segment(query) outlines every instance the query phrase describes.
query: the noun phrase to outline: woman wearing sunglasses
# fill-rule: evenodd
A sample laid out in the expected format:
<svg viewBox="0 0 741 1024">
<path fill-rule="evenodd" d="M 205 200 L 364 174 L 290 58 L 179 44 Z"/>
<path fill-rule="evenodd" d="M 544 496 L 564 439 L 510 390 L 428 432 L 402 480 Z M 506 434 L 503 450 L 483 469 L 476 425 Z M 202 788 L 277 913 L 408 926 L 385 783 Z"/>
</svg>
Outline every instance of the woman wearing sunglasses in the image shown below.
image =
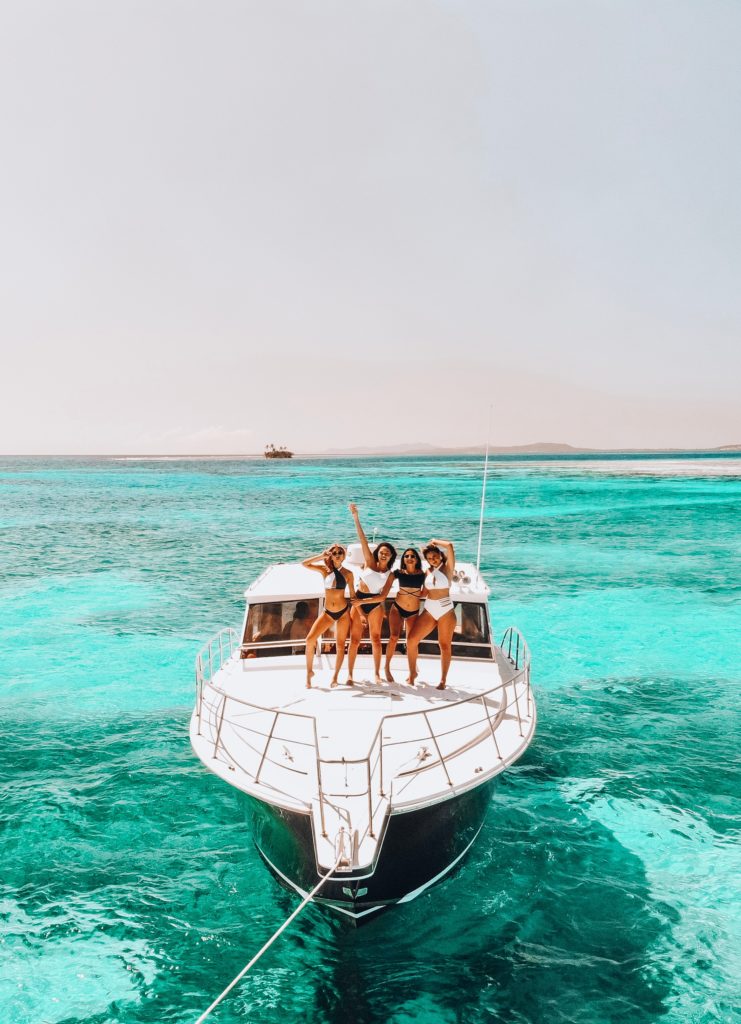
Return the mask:
<svg viewBox="0 0 741 1024">
<path fill-rule="evenodd" d="M 349 509 L 354 518 L 357 534 L 362 547 L 365 562 L 353 604 L 351 634 L 348 658 L 348 685 L 354 684 L 353 672 L 358 649 L 366 623 L 369 629 L 373 655 L 375 683 L 382 683 L 380 671 L 382 649 L 381 632 L 384 615 L 384 601 L 394 581 L 391 572 L 396 556 L 396 549 L 389 542 L 382 542 L 372 551 L 360 522 L 357 506 L 351 502 Z"/>
<path fill-rule="evenodd" d="M 455 566 L 455 555 L 453 545 L 450 541 L 432 539 L 423 550 L 423 555 L 428 564 L 424 586 L 425 608 L 415 621 L 407 642 L 407 651 L 409 666 L 408 682 L 414 686 L 417 675 L 417 663 L 419 643 L 436 627 L 441 657 L 441 680 L 437 688 L 445 689 L 452 652 L 452 638 L 456 623 L 454 608 L 450 595 L 450 587 Z"/>
<path fill-rule="evenodd" d="M 336 629 L 336 653 L 334 674 L 331 683 L 332 688 L 337 686 L 339 673 L 344 659 L 346 642 L 351 622 L 351 603 L 345 598 L 345 590 L 349 588 L 351 599 L 356 597 L 352 572 L 342 567 L 346 552 L 345 548 L 338 544 L 334 544 L 320 555 L 313 556 L 303 561 L 305 567 L 321 573 L 324 581 L 325 597 L 324 610 L 315 621 L 306 638 L 306 661 L 307 667 L 306 688 L 312 688 L 311 680 L 314 674 L 313 664 L 317 640 L 334 621 Z"/>
<path fill-rule="evenodd" d="M 401 567 L 391 573 L 400 587 L 389 611 L 389 630 L 390 634 L 386 650 L 385 675 L 388 682 L 395 682 L 391 669 L 391 663 L 402 629 L 408 639 L 419 612 L 425 578 L 422 568 L 422 558 L 415 548 L 407 548 L 401 555 Z"/>
</svg>

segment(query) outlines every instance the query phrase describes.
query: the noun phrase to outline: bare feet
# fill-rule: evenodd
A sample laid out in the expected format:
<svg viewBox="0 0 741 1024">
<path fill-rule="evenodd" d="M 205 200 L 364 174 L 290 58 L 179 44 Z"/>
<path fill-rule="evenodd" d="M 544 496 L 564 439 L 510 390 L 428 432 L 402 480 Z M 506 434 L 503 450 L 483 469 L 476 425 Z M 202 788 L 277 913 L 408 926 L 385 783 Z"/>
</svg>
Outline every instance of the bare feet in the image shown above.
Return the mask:
<svg viewBox="0 0 741 1024">
<path fill-rule="evenodd" d="M 330 688 L 334 688 L 338 686 L 338 680 L 335 678 L 333 678 L 330 685 Z"/>
<path fill-rule="evenodd" d="M 387 682 L 392 683 L 396 682 L 389 668 L 386 668 L 385 673 L 385 677 Z"/>
<path fill-rule="evenodd" d="M 446 689 L 446 683 L 444 682 L 440 682 L 436 688 L 439 690 L 442 690 Z"/>
<path fill-rule="evenodd" d="M 416 675 L 415 676 L 409 675 L 411 676 L 408 676 L 406 681 L 410 686 L 414 686 L 415 685 Z"/>
<path fill-rule="evenodd" d="M 347 678 L 346 684 L 351 687 L 355 685 L 355 680 L 350 677 Z"/>
<path fill-rule="evenodd" d="M 375 675 L 374 684 L 377 685 L 381 685 L 383 681 L 379 673 Z"/>
<path fill-rule="evenodd" d="M 312 688 L 312 685 L 311 680 L 314 674 L 314 670 L 307 672 L 306 684 L 306 688 Z"/>
</svg>

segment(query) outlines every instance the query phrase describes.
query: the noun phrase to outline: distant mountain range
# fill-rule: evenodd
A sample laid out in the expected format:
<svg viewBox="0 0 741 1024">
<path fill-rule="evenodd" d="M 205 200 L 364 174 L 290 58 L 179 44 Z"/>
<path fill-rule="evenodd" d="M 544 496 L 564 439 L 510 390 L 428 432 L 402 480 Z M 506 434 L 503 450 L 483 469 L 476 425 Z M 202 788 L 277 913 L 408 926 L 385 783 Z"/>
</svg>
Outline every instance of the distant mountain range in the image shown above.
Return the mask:
<svg viewBox="0 0 741 1024">
<path fill-rule="evenodd" d="M 389 446 L 367 447 L 358 447 L 343 449 L 329 449 L 320 454 L 329 456 L 342 455 L 352 456 L 371 455 L 436 455 L 459 454 L 484 454 L 486 445 L 479 445 L 456 447 L 442 447 L 419 442 Z M 527 445 L 490 447 L 489 452 L 499 454 L 511 453 L 552 454 L 564 454 L 587 453 L 597 450 L 576 447 L 566 444 L 544 442 Z"/>
<path fill-rule="evenodd" d="M 485 454 L 485 445 L 477 445 L 461 447 L 440 447 L 420 442 L 400 445 L 371 447 L 358 447 L 342 449 L 329 449 L 317 454 L 325 456 L 418 455 L 446 455 Z M 619 454 L 624 453 L 639 454 L 684 452 L 689 449 L 599 449 L 575 447 L 564 443 L 538 442 L 534 444 L 510 446 L 489 446 L 490 454 L 564 454 Z M 698 449 L 698 451 L 731 452 L 741 451 L 741 445 L 727 445 L 710 449 Z"/>
</svg>

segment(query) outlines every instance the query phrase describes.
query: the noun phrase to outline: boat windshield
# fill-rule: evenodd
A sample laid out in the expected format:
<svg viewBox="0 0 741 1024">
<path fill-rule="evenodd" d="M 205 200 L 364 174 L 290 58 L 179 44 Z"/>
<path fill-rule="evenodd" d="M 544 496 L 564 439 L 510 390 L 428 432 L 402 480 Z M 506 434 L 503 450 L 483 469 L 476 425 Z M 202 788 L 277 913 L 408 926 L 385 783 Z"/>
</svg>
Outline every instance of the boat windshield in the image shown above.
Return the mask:
<svg viewBox="0 0 741 1024">
<path fill-rule="evenodd" d="M 485 603 L 471 602 L 453 602 L 456 616 L 456 624 L 453 636 L 452 653 L 454 657 L 468 659 L 493 659 L 493 653 L 491 644 L 488 611 L 488 607 Z M 436 654 L 440 651 L 437 642 L 437 630 L 436 627 L 420 645 L 420 654 Z"/>
<path fill-rule="evenodd" d="M 266 657 L 304 653 L 305 647 L 304 640 L 319 613 L 319 598 L 307 598 L 297 600 L 275 601 L 250 605 L 248 612 L 242 644 L 242 657 Z"/>
<path fill-rule="evenodd" d="M 307 598 L 298 600 L 273 601 L 249 605 L 241 652 L 243 658 L 268 657 L 305 654 L 305 638 L 319 613 L 319 598 Z M 454 602 L 456 618 L 452 652 L 456 658 L 493 660 L 487 604 L 475 602 Z M 437 655 L 439 651 L 436 628 L 420 644 L 420 653 Z M 332 623 L 323 634 L 322 648 L 327 654 L 334 651 L 333 635 L 335 627 Z M 367 624 L 363 632 L 359 649 L 360 654 L 371 653 Z M 381 637 L 384 648 L 389 636 L 388 613 L 383 621 Z M 399 654 L 406 653 L 403 633 L 397 648 Z M 393 602 L 387 601 L 387 614 Z"/>
</svg>

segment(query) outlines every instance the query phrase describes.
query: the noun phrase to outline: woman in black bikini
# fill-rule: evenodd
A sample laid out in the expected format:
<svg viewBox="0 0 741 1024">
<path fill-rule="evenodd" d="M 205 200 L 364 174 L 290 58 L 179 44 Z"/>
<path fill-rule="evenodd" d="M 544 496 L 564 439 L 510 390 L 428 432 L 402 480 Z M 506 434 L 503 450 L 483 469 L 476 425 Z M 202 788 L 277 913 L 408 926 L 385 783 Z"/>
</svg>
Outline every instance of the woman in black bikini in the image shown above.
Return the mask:
<svg viewBox="0 0 741 1024">
<path fill-rule="evenodd" d="M 336 651 L 335 668 L 331 686 L 335 687 L 338 683 L 338 675 L 344 659 L 346 642 L 351 622 L 351 604 L 345 597 L 345 590 L 349 587 L 351 599 L 356 597 L 352 573 L 341 566 L 347 552 L 341 545 L 335 544 L 320 555 L 312 556 L 301 563 L 307 568 L 320 572 L 324 580 L 325 598 L 325 608 L 315 621 L 306 638 L 306 656 L 307 670 L 306 687 L 311 688 L 311 679 L 314 674 L 313 663 L 317 640 L 333 621 L 336 625 Z"/>
<path fill-rule="evenodd" d="M 397 581 L 399 586 L 397 595 L 389 612 L 389 628 L 390 634 L 386 650 L 385 675 L 388 682 L 395 682 L 390 664 L 403 628 L 408 639 L 420 608 L 422 591 L 425 579 L 425 575 L 422 569 L 422 558 L 415 548 L 407 548 L 401 555 L 401 568 L 393 571 L 392 575 Z"/>
</svg>

